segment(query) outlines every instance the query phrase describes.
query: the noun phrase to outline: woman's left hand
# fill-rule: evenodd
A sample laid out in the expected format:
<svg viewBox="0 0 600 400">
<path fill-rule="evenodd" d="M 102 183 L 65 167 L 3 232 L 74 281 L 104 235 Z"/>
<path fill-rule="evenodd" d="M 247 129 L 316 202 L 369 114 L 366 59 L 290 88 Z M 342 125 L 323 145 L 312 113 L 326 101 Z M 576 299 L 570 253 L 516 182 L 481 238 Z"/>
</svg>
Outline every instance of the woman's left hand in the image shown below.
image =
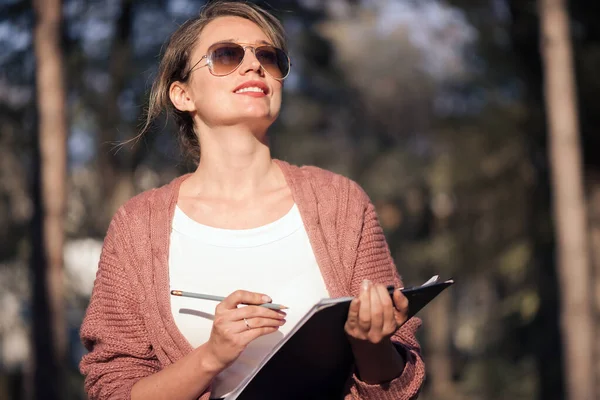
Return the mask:
<svg viewBox="0 0 600 400">
<path fill-rule="evenodd" d="M 362 282 L 361 293 L 351 302 L 345 328 L 346 333 L 354 344 L 363 343 L 379 344 L 389 339 L 399 327 L 407 320 L 408 308 L 408 300 L 400 290 L 395 290 L 393 296 L 393 301 L 385 285 L 379 284 L 374 284 L 367 280 Z"/>
</svg>

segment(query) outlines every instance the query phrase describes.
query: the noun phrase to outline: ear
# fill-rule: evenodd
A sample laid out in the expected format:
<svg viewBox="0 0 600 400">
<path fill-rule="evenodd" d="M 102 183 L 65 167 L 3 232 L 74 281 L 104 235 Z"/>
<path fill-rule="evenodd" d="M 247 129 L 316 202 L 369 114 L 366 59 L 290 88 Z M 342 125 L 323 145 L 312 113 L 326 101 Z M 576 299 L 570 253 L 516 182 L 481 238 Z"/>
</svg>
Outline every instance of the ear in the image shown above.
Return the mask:
<svg viewBox="0 0 600 400">
<path fill-rule="evenodd" d="M 195 105 L 191 97 L 186 84 L 179 81 L 175 81 L 170 85 L 169 92 L 169 96 L 171 101 L 175 107 L 180 111 L 184 111 L 191 112 L 195 111 Z"/>
</svg>

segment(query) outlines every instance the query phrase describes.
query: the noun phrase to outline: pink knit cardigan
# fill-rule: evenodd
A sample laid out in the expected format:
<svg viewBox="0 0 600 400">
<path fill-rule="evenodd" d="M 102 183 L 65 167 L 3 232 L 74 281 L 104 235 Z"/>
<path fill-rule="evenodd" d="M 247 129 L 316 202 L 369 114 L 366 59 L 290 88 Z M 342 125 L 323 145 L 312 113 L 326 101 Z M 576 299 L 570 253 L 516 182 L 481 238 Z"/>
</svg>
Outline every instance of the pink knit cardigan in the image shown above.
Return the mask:
<svg viewBox="0 0 600 400">
<path fill-rule="evenodd" d="M 118 210 L 110 224 L 104 243 L 93 291 L 80 332 L 82 341 L 89 352 L 81 359 L 80 370 L 85 376 L 85 387 L 90 400 L 130 399 L 130 392 L 135 382 L 175 362 L 193 349 L 175 325 L 170 306 L 168 260 L 170 231 L 182 176 L 162 187 L 145 192 L 130 200 Z M 365 192 L 354 182 L 339 175 L 314 167 L 298 167 L 276 160 L 284 175 L 300 212 L 327 289 L 332 297 L 355 295 L 359 293 L 361 283 L 365 278 L 377 283 L 402 285 L 373 206 Z M 419 318 L 413 318 L 394 334 L 393 342 L 404 349 L 406 364 L 403 373 L 389 383 L 372 385 L 360 381 L 356 375 L 349 378 L 345 399 L 383 399 L 406 400 L 416 398 L 426 374 L 415 333 L 420 325 Z M 207 400 L 210 394 L 210 386 L 200 399 Z"/>
</svg>

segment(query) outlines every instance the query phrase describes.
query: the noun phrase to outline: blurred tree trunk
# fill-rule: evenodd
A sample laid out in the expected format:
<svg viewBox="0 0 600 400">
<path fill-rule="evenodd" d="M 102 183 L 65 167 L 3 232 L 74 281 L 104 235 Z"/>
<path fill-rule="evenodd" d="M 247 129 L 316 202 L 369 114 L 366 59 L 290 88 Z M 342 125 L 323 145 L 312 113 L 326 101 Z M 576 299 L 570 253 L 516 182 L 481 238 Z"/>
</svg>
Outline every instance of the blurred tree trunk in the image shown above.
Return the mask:
<svg viewBox="0 0 600 400">
<path fill-rule="evenodd" d="M 453 313 L 451 291 L 442 294 L 424 310 L 428 327 L 425 331 L 426 362 L 428 366 L 431 394 L 431 399 L 438 399 L 453 400 L 459 398 L 459 394 L 453 380 L 453 362 L 451 353 L 452 341 L 452 319 Z M 454 162 L 442 157 L 437 160 L 432 168 L 433 174 L 437 177 L 431 187 L 431 192 L 425 201 L 429 201 L 433 204 L 435 197 L 445 193 L 451 193 L 453 184 L 456 180 L 457 166 Z M 440 208 L 432 207 L 429 225 L 431 238 L 441 237 L 450 233 L 449 227 L 450 223 L 449 219 L 450 213 L 444 213 Z M 451 276 L 447 271 L 457 271 L 460 257 L 455 248 L 446 248 L 447 260 L 443 263 L 437 263 L 430 265 L 428 269 L 447 276 Z"/>
<path fill-rule="evenodd" d="M 575 85 L 568 13 L 565 0 L 539 0 L 541 50 L 545 81 L 546 113 L 549 138 L 549 156 L 552 175 L 554 220 L 557 250 L 557 264 L 561 294 L 560 319 L 564 353 L 567 399 L 574 400 L 594 399 L 594 375 L 593 352 L 594 346 L 590 264 L 587 244 L 586 209 L 584 197 Z"/>
<path fill-rule="evenodd" d="M 452 375 L 452 358 L 450 353 L 452 334 L 450 319 L 452 312 L 450 292 L 441 295 L 425 309 L 426 322 L 428 327 L 425 331 L 426 360 L 430 384 L 430 397 L 433 399 L 444 399 L 449 400 L 457 398 L 456 388 L 453 382 Z"/>
<path fill-rule="evenodd" d="M 66 196 L 66 135 L 67 131 L 61 36 L 62 0 L 33 0 L 36 19 L 34 41 L 36 61 L 37 98 L 38 106 L 38 152 L 34 196 L 36 203 L 36 214 L 34 221 L 32 268 L 33 276 L 33 308 L 34 382 L 34 398 L 40 398 L 51 400 L 64 398 L 64 381 L 66 354 L 66 334 L 63 309 L 63 261 L 64 219 Z"/>
<path fill-rule="evenodd" d="M 596 322 L 595 324 L 596 332 L 600 332 L 600 176 L 596 176 L 589 182 L 589 203 L 590 239 L 594 286 L 593 287 L 595 303 L 594 311 Z M 596 362 L 595 379 L 596 384 L 595 393 L 600 393 L 600 340 L 596 340 L 595 357 Z"/>
<path fill-rule="evenodd" d="M 98 162 L 100 180 L 108 201 L 103 208 L 104 212 L 100 214 L 102 226 L 106 226 L 120 205 L 133 196 L 135 192 L 133 181 L 134 166 L 131 154 L 130 143 L 122 148 L 117 145 L 124 139 L 118 136 L 119 128 L 123 121 L 122 114 L 119 105 L 119 99 L 127 83 L 131 70 L 132 56 L 133 2 L 129 0 L 123 0 L 121 4 L 120 14 L 116 22 L 115 33 L 110 53 L 109 69 L 110 77 L 110 84 L 105 97 L 99 107 L 99 120 L 100 126 Z M 114 149 L 119 148 L 118 154 Z"/>
</svg>

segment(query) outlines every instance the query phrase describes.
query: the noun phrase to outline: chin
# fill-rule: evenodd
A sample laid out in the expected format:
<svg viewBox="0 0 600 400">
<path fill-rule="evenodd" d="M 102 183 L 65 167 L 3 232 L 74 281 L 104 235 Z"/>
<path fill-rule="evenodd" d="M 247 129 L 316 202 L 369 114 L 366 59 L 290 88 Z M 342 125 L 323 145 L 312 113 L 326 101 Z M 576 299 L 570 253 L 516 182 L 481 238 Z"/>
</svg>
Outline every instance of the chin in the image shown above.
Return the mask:
<svg viewBox="0 0 600 400">
<path fill-rule="evenodd" d="M 274 114 L 273 113 L 270 107 L 266 104 L 253 104 L 255 105 L 250 105 L 242 108 L 240 109 L 240 113 L 244 115 L 260 117 L 262 116 L 264 117 L 270 115 Z"/>
<path fill-rule="evenodd" d="M 200 118 L 206 121 L 210 121 L 208 125 L 219 126 L 229 126 L 240 125 L 242 124 L 259 128 L 268 128 L 276 119 L 279 113 L 279 109 L 272 110 L 272 108 L 265 105 L 256 105 L 243 107 L 235 106 L 224 107 L 217 110 L 213 109 L 210 113 L 205 113 L 213 115 L 206 115 L 207 118 Z"/>
<path fill-rule="evenodd" d="M 276 118 L 277 114 L 272 111 L 271 109 L 262 107 L 251 107 L 253 108 L 248 108 L 239 113 L 237 117 L 241 119 L 258 120 L 272 121 Z"/>
<path fill-rule="evenodd" d="M 240 124 L 243 124 L 256 129 L 267 129 L 273 123 L 275 119 L 270 116 L 264 116 L 262 117 L 251 117 L 241 118 L 238 120 Z"/>
<path fill-rule="evenodd" d="M 264 114 L 260 115 L 249 115 L 241 116 L 235 119 L 235 124 L 245 125 L 249 127 L 254 130 L 266 130 L 271 125 L 272 125 L 275 119 L 272 115 L 268 114 Z"/>
</svg>

